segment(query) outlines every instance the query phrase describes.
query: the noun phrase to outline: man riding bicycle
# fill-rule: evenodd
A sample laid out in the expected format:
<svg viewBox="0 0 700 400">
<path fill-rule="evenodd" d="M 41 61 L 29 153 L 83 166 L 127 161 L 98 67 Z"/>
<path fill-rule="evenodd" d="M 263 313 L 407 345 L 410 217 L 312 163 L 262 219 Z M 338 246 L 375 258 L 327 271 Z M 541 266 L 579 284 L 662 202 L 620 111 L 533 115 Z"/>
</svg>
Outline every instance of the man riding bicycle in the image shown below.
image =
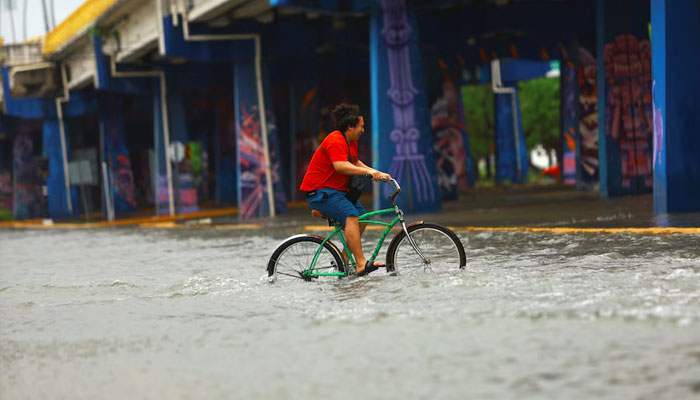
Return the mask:
<svg viewBox="0 0 700 400">
<path fill-rule="evenodd" d="M 361 243 L 361 236 L 367 224 L 360 225 L 358 216 L 367 212 L 359 201 L 353 203 L 346 197 L 349 187 L 349 182 L 352 175 L 370 175 L 374 181 L 391 179 L 390 175 L 367 166 L 358 158 L 358 139 L 364 131 L 364 118 L 360 115 L 358 106 L 343 103 L 333 108 L 332 117 L 336 130 L 330 133 L 323 141 L 315 152 L 299 189 L 306 193 L 306 200 L 312 208 L 337 221 L 344 227 L 347 245 L 356 262 L 356 272 L 361 277 L 385 265 L 381 263 L 368 261 L 364 255 Z M 347 262 L 347 249 L 343 249 L 343 255 Z"/>
</svg>

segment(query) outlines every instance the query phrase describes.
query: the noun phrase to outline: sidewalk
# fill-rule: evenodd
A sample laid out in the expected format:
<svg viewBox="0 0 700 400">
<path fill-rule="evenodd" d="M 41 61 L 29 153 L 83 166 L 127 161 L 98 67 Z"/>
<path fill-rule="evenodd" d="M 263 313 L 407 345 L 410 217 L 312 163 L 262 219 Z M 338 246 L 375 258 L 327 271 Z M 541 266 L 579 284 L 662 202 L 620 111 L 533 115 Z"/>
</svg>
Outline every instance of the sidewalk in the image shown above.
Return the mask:
<svg viewBox="0 0 700 400">
<path fill-rule="evenodd" d="M 618 231 L 621 227 L 626 231 L 634 232 L 642 228 L 641 233 L 667 232 L 700 233 L 700 213 L 657 215 L 653 214 L 653 198 L 651 194 L 627 196 L 603 200 L 597 191 L 579 191 L 572 188 L 557 185 L 543 186 L 529 185 L 506 188 L 481 188 L 461 193 L 457 201 L 443 202 L 442 211 L 426 214 L 415 214 L 409 211 L 399 195 L 398 204 L 405 210 L 407 222 L 422 220 L 435 222 L 450 226 L 458 230 L 536 230 L 559 231 Z M 100 228 L 120 226 L 137 226 L 147 228 L 170 228 L 265 229 L 320 230 L 328 228 L 324 220 L 310 216 L 310 210 L 305 202 L 288 203 L 289 214 L 277 217 L 240 221 L 236 208 L 208 210 L 181 216 L 159 216 L 140 218 L 123 218 L 113 222 L 101 221 L 84 222 L 79 220 L 55 221 L 48 224 L 40 220 L 9 222 L 0 222 L 0 228 L 60 228 L 71 229 Z M 370 197 L 363 197 L 362 201 L 369 211 L 372 202 Z M 673 230 L 647 228 L 665 228 L 669 227 L 682 228 Z"/>
<path fill-rule="evenodd" d="M 548 231 L 572 228 L 576 231 L 626 230 L 631 232 L 643 227 L 643 231 L 700 233 L 700 213 L 679 214 L 658 216 L 653 213 L 653 196 L 649 194 L 620 197 L 602 200 L 598 191 L 580 191 L 566 186 L 539 186 L 531 185 L 511 188 L 485 188 L 461 193 L 457 201 L 443 202 L 442 211 L 426 214 L 410 213 L 399 195 L 398 203 L 405 211 L 407 221 L 425 220 L 439 223 L 453 227 L 457 230 L 492 228 L 500 230 L 522 229 L 537 230 L 545 227 Z M 319 229 L 326 225 L 325 221 L 310 216 L 310 208 L 304 203 L 298 203 L 289 209 L 289 215 L 256 221 L 263 226 L 310 226 Z M 213 224 L 230 224 L 237 222 L 237 216 L 222 216 L 213 220 Z M 371 209 L 371 197 L 361 199 L 367 210 Z M 652 230 L 647 228 L 665 228 L 669 227 L 685 228 L 677 230 Z"/>
</svg>

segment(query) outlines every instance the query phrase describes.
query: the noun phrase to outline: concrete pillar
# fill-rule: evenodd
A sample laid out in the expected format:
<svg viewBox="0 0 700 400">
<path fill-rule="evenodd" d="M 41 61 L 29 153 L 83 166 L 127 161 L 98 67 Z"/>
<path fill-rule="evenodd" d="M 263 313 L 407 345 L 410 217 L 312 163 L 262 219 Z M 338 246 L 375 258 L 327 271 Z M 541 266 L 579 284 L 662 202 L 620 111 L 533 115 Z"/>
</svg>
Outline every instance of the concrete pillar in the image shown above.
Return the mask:
<svg viewBox="0 0 700 400">
<path fill-rule="evenodd" d="M 567 185 L 575 185 L 580 179 L 580 143 L 578 131 L 579 120 L 578 79 L 578 74 L 576 58 L 576 47 L 575 43 L 566 49 L 568 56 L 562 60 L 560 69 L 561 73 L 560 79 L 561 107 L 561 144 L 562 150 L 559 156 L 561 172 L 562 182 Z"/>
<path fill-rule="evenodd" d="M 700 9 L 700 5 L 697 0 L 651 0 L 652 60 L 654 143 L 653 155 L 654 175 L 654 213 L 667 213 L 700 211 Z"/>
<path fill-rule="evenodd" d="M 43 154 L 48 160 L 49 173 L 46 182 L 46 186 L 48 193 L 48 216 L 52 218 L 67 218 L 72 216 L 69 210 L 67 196 L 64 171 L 63 153 L 61 143 L 59 125 L 58 119 L 54 116 L 47 116 L 43 121 Z M 77 197 L 76 191 L 72 189 L 72 210 L 78 210 Z M 68 138 L 66 138 L 66 147 L 69 148 Z M 40 144 L 34 143 L 35 146 Z"/>
<path fill-rule="evenodd" d="M 529 164 L 527 150 L 524 139 L 517 86 L 515 83 L 504 83 L 504 87 L 513 89 L 515 94 L 494 94 L 494 117 L 496 153 L 496 181 L 500 183 L 507 179 L 513 183 L 523 183 L 527 175 Z M 514 127 L 514 123 L 517 123 L 517 135 Z M 515 120 L 512 112 L 516 113 Z M 515 101 L 515 112 L 513 107 Z"/>
<path fill-rule="evenodd" d="M 371 85 L 371 126 L 365 128 L 372 131 L 373 167 L 391 174 L 401 185 L 403 192 L 398 200 L 404 209 L 414 212 L 428 212 L 440 210 L 441 204 L 438 186 L 429 109 L 423 74 L 416 21 L 406 7 L 406 0 L 381 0 L 382 12 L 372 14 L 370 24 L 370 63 Z M 387 185 L 381 185 L 375 193 L 374 208 L 387 208 L 390 204 L 387 197 L 393 190 Z"/>
<path fill-rule="evenodd" d="M 236 119 L 238 198 L 239 218 L 267 217 L 271 215 L 269 190 L 272 186 L 276 214 L 286 213 L 286 197 L 279 172 L 279 152 L 276 138 L 277 132 L 273 113 L 267 108 L 265 114 L 267 133 L 267 140 L 264 139 L 261 127 L 261 114 L 259 108 L 259 98 L 254 60 L 234 62 L 234 107 Z M 270 163 L 271 182 L 268 183 L 266 156 Z M 270 151 L 265 155 L 265 140 Z M 270 105 L 268 100 L 263 104 Z"/>
<path fill-rule="evenodd" d="M 105 96 L 100 108 L 100 123 L 103 128 L 104 161 L 106 162 L 109 175 L 111 193 L 115 212 L 126 212 L 135 210 L 138 205 L 136 198 L 134 178 L 130 158 L 130 149 L 126 146 L 125 117 L 123 98 L 116 94 Z"/>
<path fill-rule="evenodd" d="M 611 156 L 611 147 L 608 136 L 606 134 L 606 99 L 605 60 L 604 56 L 605 40 L 605 19 L 606 15 L 605 8 L 605 0 L 596 0 L 596 42 L 597 64 L 597 73 L 598 115 L 599 163 L 599 188 L 601 197 L 606 198 L 611 195 L 611 178 L 607 167 L 615 160 Z"/>
<path fill-rule="evenodd" d="M 599 130 L 599 158 L 600 186 L 601 196 L 606 197 L 651 192 L 653 184 L 652 157 L 653 122 L 650 63 L 651 59 L 648 24 L 649 18 L 648 9 L 623 0 L 598 0 L 597 5 L 597 38 Z"/>
<path fill-rule="evenodd" d="M 154 123 L 153 130 L 154 140 L 155 166 L 153 174 L 156 212 L 159 215 L 170 215 L 170 205 L 171 197 L 168 181 L 167 163 L 170 162 L 168 156 L 168 151 L 165 144 L 165 132 L 163 114 L 163 108 L 160 85 L 161 84 L 158 80 L 154 80 L 152 93 L 153 101 L 153 119 Z"/>
</svg>

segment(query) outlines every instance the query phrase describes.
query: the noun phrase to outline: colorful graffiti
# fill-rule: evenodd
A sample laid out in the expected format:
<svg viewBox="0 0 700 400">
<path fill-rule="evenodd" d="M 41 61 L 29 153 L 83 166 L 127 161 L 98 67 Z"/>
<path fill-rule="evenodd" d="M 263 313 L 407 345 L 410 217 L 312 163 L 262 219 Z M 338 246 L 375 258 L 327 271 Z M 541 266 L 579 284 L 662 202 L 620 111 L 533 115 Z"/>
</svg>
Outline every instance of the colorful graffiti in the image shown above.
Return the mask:
<svg viewBox="0 0 700 400">
<path fill-rule="evenodd" d="M 39 170 L 35 154 L 34 141 L 29 133 L 24 132 L 19 134 L 15 137 L 13 149 L 13 166 L 14 182 L 13 199 L 12 203 L 14 208 L 13 213 L 14 219 L 19 220 L 47 217 L 47 209 L 46 198 L 43 194 L 43 190 L 46 178 Z"/>
<path fill-rule="evenodd" d="M 122 143 L 118 148 L 114 149 L 108 155 L 109 164 L 112 175 L 112 182 L 115 205 L 115 210 L 119 212 L 132 210 L 139 205 L 136 199 L 135 185 L 130 160 L 125 146 Z"/>
<path fill-rule="evenodd" d="M 118 212 L 133 211 L 138 205 L 135 183 L 128 149 L 125 143 L 125 138 L 123 114 L 123 105 L 120 99 L 112 99 L 109 105 L 107 113 L 105 117 L 105 135 L 104 150 L 107 163 L 109 168 L 114 200 L 114 209 Z"/>
<path fill-rule="evenodd" d="M 435 135 L 435 141 L 434 146 L 436 154 L 436 162 L 438 177 L 438 184 L 442 200 L 456 200 L 458 189 L 465 189 L 469 187 L 469 181 L 467 171 L 468 156 L 467 152 L 468 144 L 463 114 L 463 109 L 459 103 L 459 96 L 457 88 L 449 77 L 443 81 L 443 91 L 442 96 L 438 98 L 431 108 L 431 127 Z"/>
<path fill-rule="evenodd" d="M 418 203 L 433 204 L 437 199 L 435 186 L 425 159 L 425 154 L 419 148 L 421 133 L 417 126 L 416 115 L 416 97 L 420 92 L 414 85 L 410 67 L 412 39 L 413 28 L 409 23 L 407 8 L 404 0 L 381 0 L 384 26 L 381 32 L 386 48 L 390 86 L 387 95 L 391 104 L 394 125 L 389 138 L 395 146 L 395 152 L 388 172 L 398 181 L 411 188 Z M 386 184 L 383 189 L 385 195 L 390 193 L 392 189 Z"/>
<path fill-rule="evenodd" d="M 605 45 L 605 78 L 608 86 L 606 132 L 619 145 L 621 164 L 621 185 L 624 189 L 647 189 L 653 186 L 653 177 L 650 141 L 652 137 L 653 123 L 653 116 L 651 92 L 651 52 L 649 40 L 639 40 L 632 35 L 623 34 Z M 632 181 L 636 182 L 635 188 Z"/>
<path fill-rule="evenodd" d="M 267 200 L 267 187 L 264 148 L 261 135 L 259 114 L 257 106 L 247 107 L 245 103 L 241 101 L 240 116 L 237 127 L 238 139 L 240 190 L 239 215 L 243 218 L 260 217 L 269 215 Z M 276 189 L 281 184 L 279 158 L 274 150 L 275 146 L 270 145 L 270 157 L 272 161 L 271 170 L 274 188 L 276 211 L 285 208 L 286 199 L 283 191 Z M 268 112 L 266 116 L 268 128 L 268 139 L 276 135 L 276 128 L 272 114 Z"/>
<path fill-rule="evenodd" d="M 590 184 L 598 181 L 598 169 L 599 165 L 598 154 L 598 113 L 597 90 L 597 80 L 596 73 L 597 69 L 596 60 L 590 52 L 583 47 L 579 47 L 578 54 L 579 69 L 578 74 L 579 96 L 579 119 L 580 159 L 579 161 L 581 174 L 580 178 L 583 183 Z"/>
<path fill-rule="evenodd" d="M 562 135 L 563 159 L 562 180 L 565 185 L 572 185 L 576 184 L 577 173 L 576 162 L 577 145 L 576 140 L 576 126 L 579 122 L 576 117 L 577 111 L 577 100 L 575 96 L 575 87 L 577 84 L 575 70 L 573 63 L 567 60 L 563 65 L 562 72 L 564 74 L 563 85 L 561 89 L 563 92 L 563 130 Z"/>
</svg>

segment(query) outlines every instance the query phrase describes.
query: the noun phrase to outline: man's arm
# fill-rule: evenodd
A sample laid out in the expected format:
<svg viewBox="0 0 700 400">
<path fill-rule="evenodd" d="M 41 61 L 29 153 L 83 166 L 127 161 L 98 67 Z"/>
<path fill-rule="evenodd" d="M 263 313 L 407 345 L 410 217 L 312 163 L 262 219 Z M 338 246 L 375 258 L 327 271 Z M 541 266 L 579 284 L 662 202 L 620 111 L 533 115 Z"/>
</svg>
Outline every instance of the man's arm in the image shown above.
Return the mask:
<svg viewBox="0 0 700 400">
<path fill-rule="evenodd" d="M 371 175 L 377 171 L 362 164 L 362 166 L 352 164 L 348 161 L 334 161 L 332 163 L 335 170 L 340 173 L 346 175 Z"/>
<path fill-rule="evenodd" d="M 370 169 L 378 173 L 380 175 L 375 176 L 375 174 L 370 174 L 373 175 L 373 180 L 383 180 L 387 181 L 393 178 L 388 173 L 384 173 L 380 171 L 375 170 L 372 168 L 366 165 L 361 161 L 358 158 L 357 165 L 358 165 L 362 167 Z"/>
<path fill-rule="evenodd" d="M 366 165 L 360 160 L 358 159 L 356 166 L 357 165 L 361 167 L 372 169 L 372 168 Z"/>
<path fill-rule="evenodd" d="M 353 164 L 348 161 L 336 161 L 332 163 L 336 171 L 342 174 L 347 175 L 371 175 L 373 180 L 377 181 L 380 180 L 387 180 L 392 179 L 390 175 L 381 172 L 367 166 L 365 164 L 358 160 L 357 165 Z"/>
</svg>

